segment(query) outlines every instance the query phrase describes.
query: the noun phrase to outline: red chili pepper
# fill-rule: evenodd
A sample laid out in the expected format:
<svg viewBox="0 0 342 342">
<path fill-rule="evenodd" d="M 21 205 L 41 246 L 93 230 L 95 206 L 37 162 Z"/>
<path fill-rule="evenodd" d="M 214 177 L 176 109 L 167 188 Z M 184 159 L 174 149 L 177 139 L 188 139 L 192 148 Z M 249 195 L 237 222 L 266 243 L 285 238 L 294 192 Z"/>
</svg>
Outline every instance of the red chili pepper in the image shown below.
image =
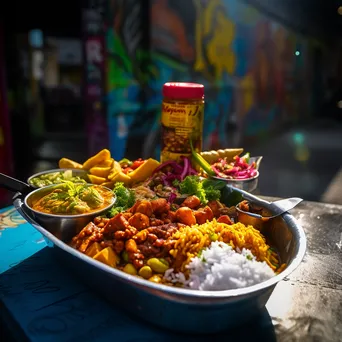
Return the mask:
<svg viewBox="0 0 342 342">
<path fill-rule="evenodd" d="M 130 166 L 132 170 L 134 170 L 138 168 L 140 166 L 145 163 L 145 160 L 144 160 L 140 158 L 136 160 L 135 160 L 131 166 Z"/>
<path fill-rule="evenodd" d="M 130 167 L 126 167 L 128 168 L 125 168 L 122 170 L 124 174 L 128 174 L 128 173 L 133 171 L 134 170 Z"/>
</svg>

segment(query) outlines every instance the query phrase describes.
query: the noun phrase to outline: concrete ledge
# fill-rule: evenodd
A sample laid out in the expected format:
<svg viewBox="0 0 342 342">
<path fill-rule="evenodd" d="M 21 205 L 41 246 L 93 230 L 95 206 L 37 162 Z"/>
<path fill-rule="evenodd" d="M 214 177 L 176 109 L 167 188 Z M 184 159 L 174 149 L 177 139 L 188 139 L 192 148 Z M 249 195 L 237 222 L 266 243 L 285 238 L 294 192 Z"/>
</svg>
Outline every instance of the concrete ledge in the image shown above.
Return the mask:
<svg viewBox="0 0 342 342">
<path fill-rule="evenodd" d="M 342 204 L 342 167 L 337 174 L 335 176 L 325 192 L 322 196 L 321 199 L 322 202 L 329 203 L 338 204 Z"/>
</svg>

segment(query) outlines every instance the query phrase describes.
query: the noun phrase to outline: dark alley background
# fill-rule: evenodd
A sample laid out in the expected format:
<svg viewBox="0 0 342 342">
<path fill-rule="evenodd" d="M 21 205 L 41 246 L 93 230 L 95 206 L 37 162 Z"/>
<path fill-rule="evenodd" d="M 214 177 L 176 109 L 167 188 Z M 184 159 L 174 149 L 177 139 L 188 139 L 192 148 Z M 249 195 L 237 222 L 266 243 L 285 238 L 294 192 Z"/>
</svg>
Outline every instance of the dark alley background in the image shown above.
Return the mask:
<svg viewBox="0 0 342 342">
<path fill-rule="evenodd" d="M 1 106 L 0 113 L 0 171 L 24 180 L 33 173 L 41 170 L 55 168 L 60 158 L 67 157 L 81 162 L 104 147 L 109 148 L 115 158 L 159 157 L 159 120 L 162 84 L 168 81 L 191 81 L 204 84 L 206 97 L 204 142 L 205 150 L 241 146 L 252 155 L 263 155 L 258 193 L 278 197 L 297 196 L 308 200 L 341 203 L 342 117 L 342 60 L 340 35 L 342 24 L 342 1 L 248 0 L 195 0 L 186 2 L 179 0 L 111 0 L 63 1 L 43 3 L 37 1 L 23 2 L 14 0 L 2 11 L 0 19 Z M 0 192 L 0 206 L 8 205 L 11 201 L 9 192 Z"/>
</svg>

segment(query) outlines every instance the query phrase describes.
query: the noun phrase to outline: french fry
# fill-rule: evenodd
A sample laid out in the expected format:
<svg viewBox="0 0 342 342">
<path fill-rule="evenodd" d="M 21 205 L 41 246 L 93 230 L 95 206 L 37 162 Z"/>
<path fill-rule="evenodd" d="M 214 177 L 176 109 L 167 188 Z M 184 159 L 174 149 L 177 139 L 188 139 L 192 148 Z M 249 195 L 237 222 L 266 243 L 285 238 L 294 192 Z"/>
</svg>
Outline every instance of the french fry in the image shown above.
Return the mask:
<svg viewBox="0 0 342 342">
<path fill-rule="evenodd" d="M 222 149 L 210 151 L 201 152 L 200 154 L 209 164 L 213 164 L 221 158 L 226 158 L 228 162 L 232 161 L 235 156 L 239 155 L 243 152 L 243 148 L 235 148 L 233 149 L 226 149 L 222 150 Z"/>
<path fill-rule="evenodd" d="M 127 185 L 138 182 L 147 178 L 160 163 L 158 161 L 151 158 L 146 161 L 133 171 L 128 174 L 124 173 L 119 162 L 114 160 L 111 156 L 109 149 L 103 149 L 95 155 L 86 160 L 83 165 L 68 159 L 62 158 L 59 163 L 59 167 L 70 168 L 76 168 L 88 171 L 88 178 L 90 183 L 98 185 L 102 185 L 112 189 L 116 182 L 122 182 Z"/>
<path fill-rule="evenodd" d="M 130 177 L 121 171 L 116 171 L 116 172 L 111 174 L 111 178 L 110 178 L 113 183 L 113 184 L 117 182 L 122 182 L 126 185 L 129 185 L 131 182 L 132 181 Z"/>
<path fill-rule="evenodd" d="M 107 179 L 102 177 L 100 177 L 90 174 L 88 174 L 88 177 L 91 183 L 93 184 L 100 185 L 107 181 Z"/>
<path fill-rule="evenodd" d="M 112 167 L 114 162 L 114 159 L 112 158 L 105 160 L 99 164 L 95 166 L 102 167 Z"/>
<path fill-rule="evenodd" d="M 113 165 L 108 176 L 109 181 L 110 180 L 114 180 L 113 179 L 118 172 L 122 172 L 122 169 L 120 164 L 118 163 L 120 162 L 114 161 Z"/>
<path fill-rule="evenodd" d="M 101 167 L 96 165 L 89 170 L 90 174 L 100 177 L 107 178 L 111 170 L 111 167 Z"/>
<path fill-rule="evenodd" d="M 152 158 L 149 158 L 141 165 L 136 169 L 128 174 L 128 175 L 132 180 L 134 182 L 139 182 L 144 180 L 151 176 L 153 172 L 160 164 L 158 161 Z"/>
<path fill-rule="evenodd" d="M 67 168 L 78 169 L 82 169 L 83 165 L 76 162 L 66 158 L 63 158 L 59 160 L 59 168 Z"/>
<path fill-rule="evenodd" d="M 94 156 L 90 158 L 83 163 L 83 169 L 88 170 L 97 165 L 111 158 L 111 155 L 109 150 L 108 149 L 104 149 L 102 150 Z"/>
</svg>

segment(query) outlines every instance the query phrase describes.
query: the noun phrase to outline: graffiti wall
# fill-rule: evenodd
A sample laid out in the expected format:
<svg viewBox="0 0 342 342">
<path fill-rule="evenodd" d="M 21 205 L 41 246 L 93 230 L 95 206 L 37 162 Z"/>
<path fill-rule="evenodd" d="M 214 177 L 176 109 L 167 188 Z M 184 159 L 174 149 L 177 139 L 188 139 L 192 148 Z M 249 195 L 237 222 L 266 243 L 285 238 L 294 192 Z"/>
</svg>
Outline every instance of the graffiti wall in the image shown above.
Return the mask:
<svg viewBox="0 0 342 342">
<path fill-rule="evenodd" d="M 107 64 L 108 77 L 107 82 L 107 119 L 109 127 L 110 147 L 116 159 L 126 155 L 133 158 L 141 154 L 158 156 L 160 107 L 162 99 L 161 89 L 164 83 L 170 81 L 190 81 L 204 84 L 206 96 L 204 142 L 205 149 L 231 146 L 232 142 L 228 129 L 231 120 L 235 120 L 240 138 L 239 142 L 261 139 L 284 123 L 294 121 L 310 114 L 310 97 L 313 77 L 312 73 L 313 67 L 310 63 L 311 46 L 309 40 L 291 31 L 238 0 L 150 0 L 146 6 L 147 0 L 110 0 L 106 30 Z"/>
<path fill-rule="evenodd" d="M 107 102 L 108 106 L 107 117 L 110 135 L 110 148 L 115 158 L 122 158 L 128 150 L 140 152 L 143 145 L 143 137 L 147 136 L 155 122 L 154 113 L 150 113 L 147 105 L 146 98 L 155 94 L 148 91 L 149 82 L 152 78 L 152 73 L 155 72 L 154 78 L 159 76 L 150 60 L 148 20 L 149 8 L 146 1 L 138 0 L 110 0 L 109 5 L 106 36 L 107 48 L 107 69 L 108 73 L 107 86 Z"/>
<path fill-rule="evenodd" d="M 12 175 L 13 171 L 13 166 L 10 130 L 9 115 L 7 100 L 7 90 L 5 70 L 4 54 L 3 29 L 0 22 L 0 172 L 5 174 Z M 4 189 L 0 189 L 0 208 L 9 202 L 10 196 L 9 192 L 5 191 Z"/>
<path fill-rule="evenodd" d="M 105 68 L 106 64 L 105 31 L 105 23 L 104 18 L 107 5 L 107 0 L 88 0 L 82 11 L 83 41 L 85 66 L 84 75 L 84 86 L 83 95 L 85 104 L 84 109 L 86 117 L 86 127 L 88 139 L 88 149 L 90 154 L 94 154 L 99 150 L 108 146 L 109 134 L 106 116 L 106 72 Z"/>
</svg>

